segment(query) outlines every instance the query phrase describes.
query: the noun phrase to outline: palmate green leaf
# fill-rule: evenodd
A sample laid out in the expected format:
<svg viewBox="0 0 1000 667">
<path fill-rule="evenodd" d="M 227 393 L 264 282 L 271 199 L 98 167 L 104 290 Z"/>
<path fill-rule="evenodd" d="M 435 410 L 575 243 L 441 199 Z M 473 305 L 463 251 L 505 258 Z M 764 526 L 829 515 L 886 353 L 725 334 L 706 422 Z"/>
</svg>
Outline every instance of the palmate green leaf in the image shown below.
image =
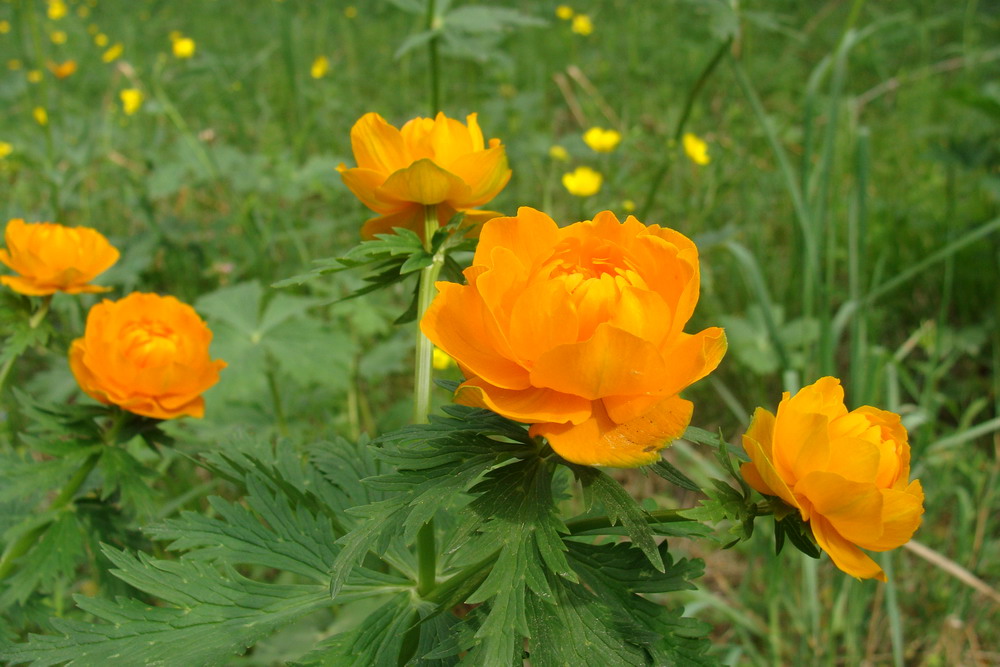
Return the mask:
<svg viewBox="0 0 1000 667">
<path fill-rule="evenodd" d="M 76 600 L 80 608 L 105 622 L 93 624 L 67 619 L 53 619 L 52 624 L 63 636 L 32 635 L 27 643 L 0 648 L 0 658 L 11 664 L 29 663 L 34 667 L 62 664 L 84 666 L 104 664 L 156 665 L 161 667 L 227 664 L 231 658 L 277 628 L 329 603 L 325 586 L 257 583 L 245 578 L 229 567 L 221 573 L 213 567 L 197 561 L 161 562 L 145 555 L 135 557 L 106 546 L 104 553 L 117 568 L 114 573 L 129 584 L 164 601 L 168 606 L 152 606 L 132 599 L 120 599 L 115 602 L 78 596 Z"/>
<path fill-rule="evenodd" d="M 151 517 L 155 512 L 153 491 L 146 480 L 156 476 L 156 472 L 141 464 L 131 453 L 120 447 L 105 447 L 101 452 L 99 469 L 104 478 L 100 496 L 103 501 L 116 492 L 120 493 L 123 505 L 143 516 Z"/>
<path fill-rule="evenodd" d="M 650 470 L 660 477 L 680 487 L 690 491 L 700 492 L 701 488 L 694 482 L 668 461 L 661 459 L 649 467 Z"/>
<path fill-rule="evenodd" d="M 14 360 L 31 347 L 40 347 L 46 345 L 52 333 L 52 329 L 48 322 L 43 320 L 39 326 L 31 327 L 26 319 L 19 321 L 5 339 L 4 344 L 0 351 L 0 366 Z"/>
<path fill-rule="evenodd" d="M 0 608 L 5 608 L 14 603 L 23 604 L 32 593 L 42 587 L 47 587 L 58 580 L 71 581 L 78 565 L 85 555 L 85 535 L 74 512 L 62 512 L 48 526 L 38 542 L 26 557 L 30 562 L 29 566 L 21 567 L 4 581 L 3 591 L 0 595 Z"/>
<path fill-rule="evenodd" d="M 409 592 L 395 596 L 364 619 L 354 630 L 333 636 L 320 644 L 295 664 L 304 667 L 398 667 L 401 648 L 407 631 L 418 618 L 414 615 L 413 599 Z"/>
<path fill-rule="evenodd" d="M 649 522 L 649 516 L 623 487 L 601 470 L 594 468 L 569 464 L 575 475 L 583 486 L 585 502 L 588 512 L 596 502 L 601 505 L 612 523 L 620 523 L 624 526 L 634 545 L 642 551 L 657 570 L 663 571 L 664 566 L 657 548 Z"/>
</svg>

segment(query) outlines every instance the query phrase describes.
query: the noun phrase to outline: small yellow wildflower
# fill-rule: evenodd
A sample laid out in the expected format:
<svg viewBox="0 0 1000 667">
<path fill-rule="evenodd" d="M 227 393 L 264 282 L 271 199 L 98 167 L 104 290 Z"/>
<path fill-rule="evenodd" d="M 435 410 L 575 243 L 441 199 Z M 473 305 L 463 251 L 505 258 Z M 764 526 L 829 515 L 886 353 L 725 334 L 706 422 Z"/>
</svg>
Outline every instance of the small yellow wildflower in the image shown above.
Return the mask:
<svg viewBox="0 0 1000 667">
<path fill-rule="evenodd" d="M 356 7 L 352 5 L 350 5 L 344 8 L 344 16 L 349 19 L 353 19 L 357 17 L 358 11 Z"/>
<path fill-rule="evenodd" d="M 556 7 L 555 14 L 559 19 L 564 20 L 569 20 L 573 18 L 575 13 L 573 9 L 567 5 L 560 5 Z"/>
<path fill-rule="evenodd" d="M 122 55 L 123 51 L 123 43 L 117 42 L 102 55 L 103 62 L 107 63 L 111 63 Z"/>
<path fill-rule="evenodd" d="M 96 35 L 100 30 L 98 24 L 92 23 L 87 26 L 87 30 L 88 34 L 92 35 Z"/>
<path fill-rule="evenodd" d="M 583 140 L 590 148 L 596 152 L 610 152 L 614 150 L 621 141 L 621 134 L 616 130 L 597 127 L 592 127 L 585 132 L 583 136 Z"/>
<path fill-rule="evenodd" d="M 435 346 L 432 355 L 432 364 L 434 369 L 439 370 L 445 370 L 452 366 L 456 365 L 455 360 L 442 350 Z"/>
<path fill-rule="evenodd" d="M 85 5 L 81 5 L 81 6 L 77 8 L 77 15 L 82 19 L 88 18 L 91 12 L 91 9 Z"/>
<path fill-rule="evenodd" d="M 708 154 L 708 146 L 706 142 L 693 133 L 684 133 L 682 140 L 683 148 L 688 158 L 698 165 L 707 165 L 710 161 L 710 157 Z"/>
<path fill-rule="evenodd" d="M 42 107 L 35 107 L 32 112 L 32 114 L 36 122 L 41 126 L 47 126 L 49 122 L 48 115 L 46 109 Z"/>
<path fill-rule="evenodd" d="M 571 28 L 572 32 L 584 36 L 590 35 L 594 29 L 592 21 L 588 14 L 576 14 L 572 19 Z"/>
<path fill-rule="evenodd" d="M 173 54 L 176 58 L 183 59 L 191 58 L 194 54 L 196 49 L 196 45 L 194 40 L 188 37 L 181 37 L 173 42 Z"/>
<path fill-rule="evenodd" d="M 14 149 L 12 144 L 4 141 L 0 141 L 0 160 L 4 159 L 12 153 Z"/>
<path fill-rule="evenodd" d="M 120 91 L 119 96 L 122 104 L 123 110 L 126 115 L 131 115 L 139 110 L 144 100 L 144 94 L 140 89 L 130 88 Z"/>
<path fill-rule="evenodd" d="M 77 70 L 77 63 L 73 60 L 68 60 L 62 63 L 50 62 L 46 64 L 48 68 L 57 79 L 64 79 L 74 74 Z"/>
<path fill-rule="evenodd" d="M 65 17 L 68 12 L 68 8 L 63 0 L 49 0 L 47 12 L 48 18 L 52 20 L 59 20 L 64 17 Z"/>
<path fill-rule="evenodd" d="M 94 38 L 94 42 L 96 46 L 102 48 L 106 47 L 109 41 L 108 37 L 103 33 L 98 33 Z"/>
<path fill-rule="evenodd" d="M 9 33 L 11 29 L 11 25 L 9 21 L 5 20 L 0 20 L 0 34 L 4 34 Z"/>
<path fill-rule="evenodd" d="M 562 146 L 557 144 L 550 147 L 548 153 L 550 158 L 556 161 L 566 162 L 569 161 L 570 157 L 567 150 Z"/>
<path fill-rule="evenodd" d="M 50 33 L 50 38 L 53 44 L 59 45 L 67 43 L 68 36 L 66 32 L 61 30 L 57 30 Z"/>
<path fill-rule="evenodd" d="M 310 69 L 310 74 L 312 78 L 319 79 L 323 77 L 328 73 L 330 66 L 330 60 L 324 55 L 320 55 L 315 58 Z"/>
<path fill-rule="evenodd" d="M 43 75 L 41 71 L 36 69 L 28 71 L 26 75 L 27 81 L 30 83 L 38 83 L 42 81 Z"/>
<path fill-rule="evenodd" d="M 622 201 L 622 209 L 627 213 L 632 214 L 636 209 L 636 205 L 633 199 L 626 199 Z"/>
<path fill-rule="evenodd" d="M 584 197 L 592 196 L 600 190 L 603 180 L 602 174 L 586 166 L 579 166 L 572 172 L 565 173 L 562 178 L 562 183 L 569 193 L 575 196 Z"/>
<path fill-rule="evenodd" d="M 12 71 L 18 70 L 22 68 L 23 64 L 21 60 L 14 58 L 16 59 L 11 59 L 7 61 L 7 68 Z"/>
</svg>

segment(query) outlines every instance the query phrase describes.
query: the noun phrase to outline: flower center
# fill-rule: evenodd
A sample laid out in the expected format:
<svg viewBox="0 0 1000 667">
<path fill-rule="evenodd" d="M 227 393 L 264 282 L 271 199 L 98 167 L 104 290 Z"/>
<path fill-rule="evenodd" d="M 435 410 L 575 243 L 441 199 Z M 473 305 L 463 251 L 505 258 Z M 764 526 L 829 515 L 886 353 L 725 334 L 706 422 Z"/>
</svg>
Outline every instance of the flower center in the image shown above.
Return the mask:
<svg viewBox="0 0 1000 667">
<path fill-rule="evenodd" d="M 178 344 L 178 337 L 171 327 L 162 321 L 144 320 L 127 326 L 123 332 L 123 339 L 125 354 L 132 362 L 141 367 L 162 365 L 171 361 L 176 355 Z"/>
</svg>

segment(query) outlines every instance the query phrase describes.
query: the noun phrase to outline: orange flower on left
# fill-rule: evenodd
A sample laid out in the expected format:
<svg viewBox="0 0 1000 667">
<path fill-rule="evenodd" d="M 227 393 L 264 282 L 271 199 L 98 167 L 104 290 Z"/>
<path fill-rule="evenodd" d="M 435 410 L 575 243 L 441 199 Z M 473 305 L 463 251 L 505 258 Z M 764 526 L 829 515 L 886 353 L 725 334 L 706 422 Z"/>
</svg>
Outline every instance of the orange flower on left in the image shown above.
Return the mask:
<svg viewBox="0 0 1000 667">
<path fill-rule="evenodd" d="M 136 292 L 118 301 L 105 300 L 91 309 L 88 315 L 84 336 L 72 342 L 69 353 L 71 370 L 84 392 L 102 403 L 117 405 L 130 412 L 159 419 L 170 419 L 183 416 L 202 417 L 204 413 L 203 393 L 219 381 L 219 372 L 227 366 L 223 360 L 210 360 L 209 349 L 212 333 L 193 308 L 172 297 Z"/>
<path fill-rule="evenodd" d="M 21 294 L 32 296 L 46 296 L 60 291 L 73 294 L 103 292 L 111 288 L 89 284 L 94 278 L 112 266 L 119 259 L 119 253 L 102 234 L 88 227 L 68 227 L 51 222 L 27 223 L 21 219 L 11 219 L 5 230 L 5 249 L 0 249 L 0 261 L 19 275 L 13 276 L 0 276 L 0 282 Z"/>
<path fill-rule="evenodd" d="M 358 167 L 349 169 L 341 163 L 338 170 L 346 186 L 368 207 L 381 215 L 367 221 L 362 229 L 362 237 L 369 239 L 380 233 L 391 233 L 395 227 L 408 228 L 423 236 L 424 206 L 436 206 L 439 223 L 444 224 L 458 212 L 465 212 L 468 223 L 475 225 L 500 214 L 475 209 L 493 199 L 506 185 L 511 175 L 504 147 L 498 138 L 485 141 L 475 113 L 468 115 L 466 125 L 439 112 L 435 118 L 414 118 L 398 129 L 387 122 L 377 113 L 367 113 L 351 129 L 352 148 Z"/>
</svg>

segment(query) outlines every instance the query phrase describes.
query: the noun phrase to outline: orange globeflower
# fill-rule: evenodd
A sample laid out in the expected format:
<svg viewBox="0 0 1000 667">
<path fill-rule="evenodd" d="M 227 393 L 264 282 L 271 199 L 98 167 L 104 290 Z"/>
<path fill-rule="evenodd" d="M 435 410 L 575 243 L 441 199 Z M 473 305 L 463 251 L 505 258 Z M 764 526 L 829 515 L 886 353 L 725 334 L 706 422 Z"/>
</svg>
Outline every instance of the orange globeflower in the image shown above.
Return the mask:
<svg viewBox="0 0 1000 667">
<path fill-rule="evenodd" d="M 220 370 L 226 367 L 225 361 L 210 359 L 209 350 L 212 333 L 193 308 L 172 297 L 136 292 L 118 301 L 105 300 L 89 310 L 84 336 L 73 341 L 68 355 L 71 369 L 82 390 L 101 403 L 117 405 L 133 413 L 159 419 L 169 419 L 184 416 L 203 417 L 204 401 L 201 394 L 218 382 Z"/>
<path fill-rule="evenodd" d="M 104 292 L 111 288 L 88 284 L 98 275 L 112 266 L 119 259 L 119 252 L 96 230 L 85 227 L 68 227 L 51 222 L 27 223 L 21 219 L 13 219 L 8 222 L 5 232 L 6 249 L 0 249 L 0 261 L 20 275 L 0 277 L 0 282 L 19 293 L 32 296 L 50 295 L 60 291 L 69 293 Z"/>
<path fill-rule="evenodd" d="M 622 223 L 610 211 L 560 229 L 547 214 L 523 206 L 516 217 L 495 218 L 484 225 L 471 267 L 464 272 L 469 284 L 436 283 L 440 291 L 420 323 L 424 333 L 459 364 L 467 379 L 456 392 L 457 403 L 488 408 L 506 417 L 531 424 L 530 434 L 546 437 L 556 453 L 579 464 L 633 467 L 657 461 L 659 450 L 683 433 L 690 420 L 693 406 L 678 393 L 716 368 L 726 351 L 724 331 L 716 326 L 692 335 L 683 332 L 699 297 L 699 253 L 691 240 L 672 229 L 644 225 L 631 216 Z"/>
<path fill-rule="evenodd" d="M 752 462 L 741 465 L 742 476 L 757 492 L 777 497 L 800 512 L 802 519 L 808 522 L 818 545 L 827 552 L 838 568 L 858 578 L 887 579 L 881 568 L 858 547 L 874 551 L 887 551 L 908 542 L 921 522 L 924 495 L 919 480 L 909 482 L 910 454 L 907 433 L 897 414 L 865 405 L 848 413 L 844 403 L 844 392 L 837 378 L 825 377 L 791 395 L 785 391 L 776 415 L 758 407 L 742 442 Z"/>
<path fill-rule="evenodd" d="M 465 212 L 469 223 L 476 224 L 500 214 L 487 211 L 472 210 L 494 198 L 506 185 L 511 175 L 504 148 L 499 139 L 490 139 L 487 147 L 475 113 L 468 115 L 467 125 L 438 113 L 436 118 L 416 118 L 397 129 L 376 113 L 367 113 L 351 129 L 352 150 L 359 167 L 351 169 L 342 164 L 337 168 L 345 184 L 364 204 L 381 216 L 366 221 L 361 233 L 365 239 L 380 233 L 391 233 L 394 227 L 409 228 L 423 236 L 424 206 L 435 205 L 440 223 L 445 223 L 459 211 Z"/>
</svg>

